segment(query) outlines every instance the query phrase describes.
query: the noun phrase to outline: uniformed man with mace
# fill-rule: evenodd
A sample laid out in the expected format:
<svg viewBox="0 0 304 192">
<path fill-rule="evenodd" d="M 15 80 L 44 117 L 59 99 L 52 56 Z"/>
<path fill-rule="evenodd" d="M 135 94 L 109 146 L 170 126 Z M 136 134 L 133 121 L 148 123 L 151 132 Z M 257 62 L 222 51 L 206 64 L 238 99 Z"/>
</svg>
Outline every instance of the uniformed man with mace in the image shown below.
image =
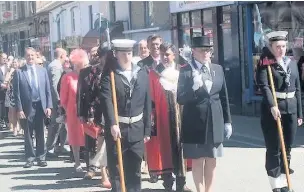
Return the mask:
<svg viewBox="0 0 304 192">
<path fill-rule="evenodd" d="M 132 51 L 135 41 L 126 39 L 112 40 L 114 51 L 114 55 L 108 55 L 104 72 L 104 76 L 101 81 L 100 101 L 104 102 L 105 136 L 107 149 L 108 165 L 112 187 L 112 191 L 116 192 L 121 190 L 121 183 L 118 168 L 118 159 L 120 152 L 118 148 L 116 151 L 116 140 L 120 138 L 121 144 L 121 150 L 123 161 L 123 169 L 125 178 L 126 188 L 128 192 L 141 192 L 141 164 L 144 153 L 144 143 L 150 139 L 151 129 L 151 104 L 148 74 L 146 70 L 131 62 L 133 55 Z M 114 108 L 117 103 L 118 123 L 116 123 Z M 110 77 L 114 72 L 114 78 Z M 114 86 L 110 87 L 114 80 Z"/>
</svg>

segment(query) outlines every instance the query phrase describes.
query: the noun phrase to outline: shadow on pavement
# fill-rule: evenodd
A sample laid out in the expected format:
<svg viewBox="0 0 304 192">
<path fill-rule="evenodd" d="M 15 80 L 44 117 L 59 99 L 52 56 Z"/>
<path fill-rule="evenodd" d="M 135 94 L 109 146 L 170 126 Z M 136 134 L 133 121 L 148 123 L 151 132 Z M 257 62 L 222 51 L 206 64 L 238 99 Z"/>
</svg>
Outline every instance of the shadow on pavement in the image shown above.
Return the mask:
<svg viewBox="0 0 304 192">
<path fill-rule="evenodd" d="M 2 147 L 13 146 L 17 146 L 24 145 L 24 142 L 7 142 L 9 143 L 4 143 L 0 144 L 1 149 Z"/>
<path fill-rule="evenodd" d="M 147 192 L 151 191 L 158 192 L 163 192 L 167 190 L 163 189 L 150 189 L 146 188 L 141 190 L 143 191 L 141 192 Z"/>
<path fill-rule="evenodd" d="M 0 169 L 11 168 L 19 168 L 24 166 L 22 165 L 15 165 L 17 164 L 13 165 L 1 164 L 0 165 Z M 1 173 L 0 172 L 0 174 L 1 174 Z"/>
<path fill-rule="evenodd" d="M 5 154 L 1 154 L 0 157 L 0 159 L 4 159 L 8 160 L 15 159 L 19 159 L 24 158 L 24 154 L 14 154 L 16 155 L 12 154 L 8 154 L 10 155 Z"/>
<path fill-rule="evenodd" d="M 47 167 L 43 168 L 33 169 L 35 166 L 32 168 L 28 169 L 24 169 L 20 171 L 16 171 L 4 173 L 1 174 L 4 175 L 17 175 L 34 174 L 40 174 L 55 173 L 62 174 L 66 173 L 69 174 L 74 172 L 74 168 L 71 167 L 61 168 Z"/>
<path fill-rule="evenodd" d="M 11 188 L 12 191 L 16 191 L 35 190 L 41 191 L 46 190 L 59 190 L 64 189 L 79 188 L 83 188 L 100 187 L 100 180 L 86 180 L 80 179 L 82 180 L 65 180 L 59 181 L 54 184 L 50 184 L 34 185 L 23 185 L 15 186 Z"/>
</svg>

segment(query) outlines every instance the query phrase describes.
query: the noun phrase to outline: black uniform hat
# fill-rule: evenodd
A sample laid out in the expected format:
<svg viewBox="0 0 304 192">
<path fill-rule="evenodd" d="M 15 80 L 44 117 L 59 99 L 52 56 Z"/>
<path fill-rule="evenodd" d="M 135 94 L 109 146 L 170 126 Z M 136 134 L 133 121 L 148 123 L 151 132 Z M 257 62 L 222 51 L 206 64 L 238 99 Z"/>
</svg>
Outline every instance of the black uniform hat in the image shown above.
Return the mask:
<svg viewBox="0 0 304 192">
<path fill-rule="evenodd" d="M 207 47 L 213 47 L 213 45 L 211 41 L 211 40 L 212 39 L 207 36 L 200 36 L 198 37 L 193 37 L 192 40 L 192 46 L 191 46 L 192 48 Z"/>
</svg>

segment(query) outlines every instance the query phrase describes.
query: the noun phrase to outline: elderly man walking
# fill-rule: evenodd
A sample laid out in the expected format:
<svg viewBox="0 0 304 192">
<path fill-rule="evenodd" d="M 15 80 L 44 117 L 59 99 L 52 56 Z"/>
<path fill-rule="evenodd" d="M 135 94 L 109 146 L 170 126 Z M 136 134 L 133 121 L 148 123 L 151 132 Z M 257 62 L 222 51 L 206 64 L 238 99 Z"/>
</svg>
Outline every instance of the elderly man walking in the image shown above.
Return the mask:
<svg viewBox="0 0 304 192">
<path fill-rule="evenodd" d="M 58 111 L 57 113 L 59 102 L 60 104 L 59 94 L 57 90 L 57 86 L 63 72 L 63 67 L 62 67 L 65 62 L 67 58 L 67 52 L 63 49 L 58 47 L 55 51 L 55 58 L 47 67 L 48 74 L 50 81 L 52 97 L 53 106 L 53 110 L 51 118 L 51 122 L 48 128 L 47 140 L 46 144 L 48 153 L 47 154 L 48 157 L 55 157 L 55 146 L 58 138 L 60 135 L 60 151 L 64 151 L 65 150 L 64 146 L 66 142 L 67 138 L 67 132 L 65 128 L 64 129 L 64 124 L 60 124 L 56 122 L 56 118 L 58 117 Z"/>
</svg>

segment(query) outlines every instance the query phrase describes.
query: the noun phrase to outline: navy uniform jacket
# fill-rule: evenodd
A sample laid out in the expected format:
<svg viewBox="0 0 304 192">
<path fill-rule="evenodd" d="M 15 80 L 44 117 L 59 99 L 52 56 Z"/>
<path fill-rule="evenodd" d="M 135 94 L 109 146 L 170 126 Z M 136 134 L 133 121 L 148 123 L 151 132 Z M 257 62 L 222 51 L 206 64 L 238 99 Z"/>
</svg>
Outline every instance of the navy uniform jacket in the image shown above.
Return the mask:
<svg viewBox="0 0 304 192">
<path fill-rule="evenodd" d="M 210 64 L 210 68 L 213 84 L 209 94 L 205 86 L 205 85 L 194 92 L 192 88 L 193 84 L 192 68 L 189 63 L 185 65 L 181 66 L 178 84 L 177 95 L 177 102 L 181 105 L 183 105 L 182 126 L 182 143 L 202 144 L 206 144 L 207 138 L 212 136 L 208 135 L 208 127 L 212 128 L 213 135 L 213 143 L 222 143 L 224 140 L 224 123 L 231 123 L 231 119 L 227 88 L 226 85 L 224 73 L 222 66 L 215 64 Z"/>
<path fill-rule="evenodd" d="M 281 114 L 297 114 L 297 118 L 303 118 L 302 112 L 301 95 L 301 85 L 296 61 L 290 61 L 289 65 L 290 71 L 290 86 L 287 86 L 285 82 L 285 73 L 282 67 L 277 63 L 272 64 L 271 67 L 274 83 L 276 93 L 277 92 L 281 92 L 286 93 L 291 92 L 295 92 L 295 97 L 286 99 L 278 99 L 278 106 Z M 262 110 L 266 110 L 269 111 L 274 105 L 273 95 L 272 94 L 268 77 L 267 66 L 259 66 L 257 73 L 257 79 L 263 95 Z"/>
<path fill-rule="evenodd" d="M 114 70 L 115 85 L 116 91 L 118 112 L 118 116 L 127 117 L 133 117 L 143 113 L 143 117 L 140 121 L 133 123 L 129 125 L 119 123 L 121 131 L 122 138 L 130 142 L 135 142 L 143 140 L 143 138 L 151 135 L 151 105 L 149 80 L 147 70 L 136 65 L 133 65 L 134 68 L 138 68 L 137 79 L 133 85 L 134 86 L 133 91 L 130 98 L 130 91 L 133 86 L 127 83 L 127 79 L 116 70 Z M 106 135 L 110 134 L 110 127 L 115 124 L 114 110 L 113 106 L 111 85 L 110 76 L 110 71 L 108 70 L 104 73 L 100 85 L 101 83 L 100 101 L 104 103 L 105 132 Z M 130 103 L 128 104 L 128 99 L 130 99 Z"/>
</svg>

